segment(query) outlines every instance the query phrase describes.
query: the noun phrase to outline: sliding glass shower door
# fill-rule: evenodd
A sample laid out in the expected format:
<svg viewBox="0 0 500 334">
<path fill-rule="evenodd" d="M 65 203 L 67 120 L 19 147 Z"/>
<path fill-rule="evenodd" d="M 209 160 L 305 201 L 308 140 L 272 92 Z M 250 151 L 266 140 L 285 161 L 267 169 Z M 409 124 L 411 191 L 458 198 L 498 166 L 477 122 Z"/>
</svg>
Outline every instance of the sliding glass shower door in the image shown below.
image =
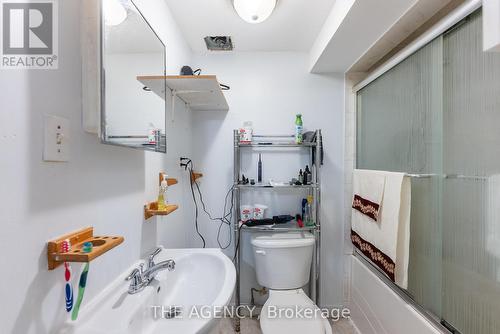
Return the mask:
<svg viewBox="0 0 500 334">
<path fill-rule="evenodd" d="M 405 172 L 412 175 L 412 198 L 410 254 L 408 294 L 419 304 L 431 313 L 464 334 L 487 334 L 500 333 L 500 54 L 482 52 L 482 18 L 480 12 L 476 12 L 441 36 L 359 91 L 357 97 L 357 168 Z"/>
<path fill-rule="evenodd" d="M 408 293 L 419 303 L 436 314 L 441 314 L 441 269 L 442 265 L 441 180 L 438 176 L 442 174 L 442 139 L 443 39 L 438 38 L 374 81 L 357 93 L 357 168 L 403 172 L 415 175 L 412 179 L 412 189 L 409 274 Z"/>
<path fill-rule="evenodd" d="M 444 166 L 445 178 L 443 196 L 443 264 L 442 317 L 462 333 L 500 333 L 500 54 L 482 52 L 482 18 L 480 13 L 476 13 L 444 35 L 444 119 L 443 123 L 444 129 Z"/>
</svg>

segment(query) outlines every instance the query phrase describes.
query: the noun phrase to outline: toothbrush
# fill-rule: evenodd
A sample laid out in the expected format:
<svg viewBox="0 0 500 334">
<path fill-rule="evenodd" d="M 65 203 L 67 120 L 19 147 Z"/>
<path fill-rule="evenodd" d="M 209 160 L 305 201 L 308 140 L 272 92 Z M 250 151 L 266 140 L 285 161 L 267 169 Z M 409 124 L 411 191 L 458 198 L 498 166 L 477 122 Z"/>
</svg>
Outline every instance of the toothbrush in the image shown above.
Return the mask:
<svg viewBox="0 0 500 334">
<path fill-rule="evenodd" d="M 79 288 L 78 297 L 73 309 L 71 318 L 74 322 L 77 319 L 79 311 L 83 298 L 87 281 L 87 278 L 89 269 L 89 265 L 88 261 L 85 265 L 80 277 L 79 284 Z M 92 248 L 92 243 L 88 242 L 83 245 L 82 252 L 87 253 L 91 252 Z"/>
<path fill-rule="evenodd" d="M 72 286 L 70 282 L 71 278 L 71 267 L 69 263 L 68 262 L 64 262 L 65 271 L 64 275 L 66 284 L 65 285 L 65 295 L 66 307 L 66 311 L 69 312 L 72 310 L 73 306 L 73 290 Z M 67 239 L 63 241 L 62 246 L 62 251 L 66 253 L 70 251 L 71 247 L 70 240 Z"/>
</svg>

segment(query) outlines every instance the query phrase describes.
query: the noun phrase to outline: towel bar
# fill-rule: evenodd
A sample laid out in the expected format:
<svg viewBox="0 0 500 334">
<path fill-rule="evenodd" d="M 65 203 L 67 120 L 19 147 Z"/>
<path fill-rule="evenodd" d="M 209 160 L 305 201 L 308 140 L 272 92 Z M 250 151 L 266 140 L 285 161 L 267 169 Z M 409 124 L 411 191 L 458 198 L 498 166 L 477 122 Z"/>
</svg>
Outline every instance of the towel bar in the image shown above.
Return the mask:
<svg viewBox="0 0 500 334">
<path fill-rule="evenodd" d="M 484 176 L 471 176 L 455 174 L 446 174 L 445 173 L 444 178 L 449 179 L 465 179 L 482 180 L 488 180 L 488 177 Z"/>
<path fill-rule="evenodd" d="M 467 179 L 482 180 L 486 180 L 489 178 L 485 176 L 471 176 L 456 174 L 445 174 L 444 173 L 443 178 L 448 179 Z M 429 178 L 439 176 L 436 174 L 405 174 L 405 176 L 413 178 Z"/>
<path fill-rule="evenodd" d="M 437 176 L 437 174 L 405 174 L 405 176 L 413 178 L 429 178 Z"/>
</svg>

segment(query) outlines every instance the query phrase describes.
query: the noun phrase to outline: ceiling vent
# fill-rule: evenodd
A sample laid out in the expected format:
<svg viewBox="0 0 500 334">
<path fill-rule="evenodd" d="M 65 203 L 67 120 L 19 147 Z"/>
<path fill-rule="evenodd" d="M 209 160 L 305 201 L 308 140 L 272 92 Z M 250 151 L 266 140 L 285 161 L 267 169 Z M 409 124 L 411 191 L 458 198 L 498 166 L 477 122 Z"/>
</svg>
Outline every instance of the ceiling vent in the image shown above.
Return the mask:
<svg viewBox="0 0 500 334">
<path fill-rule="evenodd" d="M 230 36 L 208 36 L 204 38 L 208 50 L 213 51 L 231 51 L 233 50 L 233 46 L 232 39 Z"/>
</svg>

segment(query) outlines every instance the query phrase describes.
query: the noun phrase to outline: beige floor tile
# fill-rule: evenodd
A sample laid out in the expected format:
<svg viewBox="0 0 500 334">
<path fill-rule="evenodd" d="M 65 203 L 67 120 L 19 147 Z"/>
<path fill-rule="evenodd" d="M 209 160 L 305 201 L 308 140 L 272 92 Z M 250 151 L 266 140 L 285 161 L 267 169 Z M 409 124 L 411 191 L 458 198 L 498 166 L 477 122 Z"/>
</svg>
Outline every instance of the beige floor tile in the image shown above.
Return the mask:
<svg viewBox="0 0 500 334">
<path fill-rule="evenodd" d="M 258 320 L 254 319 L 242 319 L 241 324 L 241 334 L 261 334 L 260 326 Z"/>
<path fill-rule="evenodd" d="M 216 334 L 229 334 L 234 333 L 233 320 L 234 319 L 225 318 L 223 319 L 222 319 L 219 325 L 219 332 Z"/>
</svg>

